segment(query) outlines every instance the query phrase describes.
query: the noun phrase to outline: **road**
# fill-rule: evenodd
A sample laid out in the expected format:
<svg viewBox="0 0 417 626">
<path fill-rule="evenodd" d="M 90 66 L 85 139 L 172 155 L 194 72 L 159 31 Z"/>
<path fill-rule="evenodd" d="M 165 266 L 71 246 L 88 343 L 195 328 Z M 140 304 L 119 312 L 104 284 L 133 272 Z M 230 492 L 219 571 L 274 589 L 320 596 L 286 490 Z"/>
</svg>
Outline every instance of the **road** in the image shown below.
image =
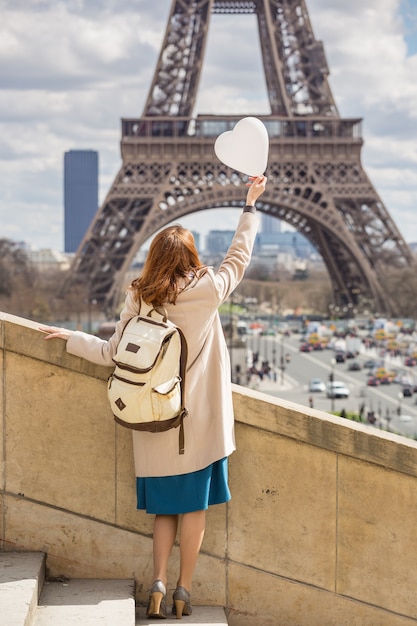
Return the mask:
<svg viewBox="0 0 417 626">
<path fill-rule="evenodd" d="M 348 367 L 351 360 L 333 365 L 334 352 L 329 349 L 307 353 L 300 351 L 300 335 L 295 334 L 290 337 L 252 335 L 247 337 L 247 348 L 259 353 L 259 363 L 267 359 L 272 367 L 275 362 L 276 383 L 273 376 L 258 383 L 253 379 L 251 384 L 271 395 L 309 406 L 309 399 L 312 398 L 314 408 L 328 412 L 339 412 L 343 409 L 348 412 L 359 413 L 360 407 L 364 405 L 364 417 L 372 410 L 378 417 L 378 426 L 409 436 L 417 436 L 417 394 L 411 397 L 401 397 L 403 387 L 397 383 L 373 387 L 367 386 L 368 370 L 350 371 Z M 325 392 L 309 393 L 308 383 L 311 378 L 321 378 L 327 385 L 333 366 L 334 368 L 334 379 L 344 382 L 350 391 L 349 399 L 328 399 Z M 389 369 L 401 370 L 417 382 L 417 368 L 404 367 L 401 359 L 386 359 L 385 366 Z M 362 353 L 355 359 L 362 364 L 369 358 L 378 359 L 376 351 Z M 286 363 L 285 355 L 290 355 L 290 362 Z M 280 368 L 282 361 L 285 366 L 284 372 Z"/>
</svg>

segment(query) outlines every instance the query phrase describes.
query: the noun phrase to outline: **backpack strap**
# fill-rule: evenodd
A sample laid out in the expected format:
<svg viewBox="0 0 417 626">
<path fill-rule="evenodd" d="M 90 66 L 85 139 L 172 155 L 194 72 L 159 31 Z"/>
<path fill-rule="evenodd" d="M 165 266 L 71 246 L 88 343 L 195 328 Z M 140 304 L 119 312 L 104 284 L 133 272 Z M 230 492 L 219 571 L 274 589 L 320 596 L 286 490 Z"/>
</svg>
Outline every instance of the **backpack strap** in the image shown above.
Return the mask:
<svg viewBox="0 0 417 626">
<path fill-rule="evenodd" d="M 153 305 L 149 305 L 140 297 L 138 315 L 140 315 L 142 310 L 142 304 L 147 311 L 145 311 L 141 314 L 147 317 L 152 317 L 152 313 L 155 312 L 163 318 L 163 322 L 166 323 L 168 319 L 168 315 L 166 310 L 164 306 L 156 307 L 151 306 Z"/>
<path fill-rule="evenodd" d="M 188 415 L 188 409 L 186 409 L 185 404 L 184 391 L 185 393 L 185 381 L 187 369 L 188 346 L 183 332 L 180 328 L 176 327 L 180 337 L 181 343 L 180 371 L 181 383 L 181 416 L 179 436 L 179 453 L 180 455 L 184 454 L 185 440 L 184 428 L 183 423 L 184 418 Z"/>
<path fill-rule="evenodd" d="M 156 312 L 164 319 L 161 320 L 165 323 L 167 322 L 168 318 L 167 312 L 165 308 L 163 307 L 161 307 L 163 312 L 162 312 L 156 308 L 151 308 L 146 315 L 148 317 L 152 317 L 152 313 L 155 311 Z"/>
</svg>

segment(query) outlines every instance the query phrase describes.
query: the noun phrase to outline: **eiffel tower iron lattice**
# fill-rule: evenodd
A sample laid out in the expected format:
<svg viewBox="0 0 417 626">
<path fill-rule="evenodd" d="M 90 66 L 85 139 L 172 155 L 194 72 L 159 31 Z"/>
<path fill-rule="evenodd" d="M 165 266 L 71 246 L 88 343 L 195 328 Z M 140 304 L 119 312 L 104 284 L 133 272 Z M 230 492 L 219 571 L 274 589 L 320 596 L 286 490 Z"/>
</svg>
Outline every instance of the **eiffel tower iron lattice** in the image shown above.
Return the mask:
<svg viewBox="0 0 417 626">
<path fill-rule="evenodd" d="M 160 228 L 185 215 L 212 208 L 242 206 L 246 177 L 221 164 L 215 156 L 213 147 L 216 136 L 232 127 L 243 116 L 193 115 L 211 14 L 255 14 L 257 19 L 260 46 L 271 113 L 264 116 L 253 114 L 266 124 L 270 140 L 267 190 L 257 203 L 258 210 L 285 221 L 307 237 L 321 254 L 330 277 L 335 305 L 353 310 L 356 306 L 395 315 L 395 306 L 385 289 L 384 276 L 387 267 L 400 267 L 416 263 L 411 252 L 361 165 L 361 120 L 340 117 L 327 80 L 329 72 L 322 43 L 315 39 L 304 0 L 173 0 L 163 43 L 142 118 L 122 120 L 121 167 L 102 205 L 99 209 L 74 258 L 69 282 L 83 282 L 87 287 L 90 300 L 96 300 L 111 315 L 118 303 L 125 275 L 141 245 Z"/>
</svg>

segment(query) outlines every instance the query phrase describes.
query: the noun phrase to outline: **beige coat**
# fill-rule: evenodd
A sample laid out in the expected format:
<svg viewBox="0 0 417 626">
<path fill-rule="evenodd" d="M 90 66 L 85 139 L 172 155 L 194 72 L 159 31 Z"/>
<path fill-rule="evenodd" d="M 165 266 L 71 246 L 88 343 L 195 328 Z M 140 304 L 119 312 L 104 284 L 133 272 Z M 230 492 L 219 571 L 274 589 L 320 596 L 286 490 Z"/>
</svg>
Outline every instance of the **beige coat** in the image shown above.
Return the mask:
<svg viewBox="0 0 417 626">
<path fill-rule="evenodd" d="M 206 467 L 213 462 L 231 454 L 235 449 L 233 408 L 232 403 L 230 360 L 217 308 L 225 301 L 241 280 L 249 263 L 258 226 L 258 218 L 255 213 L 242 213 L 231 245 L 217 273 L 211 268 L 200 278 L 193 281 L 179 296 L 175 305 L 167 305 L 168 318 L 182 329 L 188 344 L 188 364 L 197 359 L 187 375 L 185 394 L 185 404 L 190 414 L 184 419 L 185 435 L 185 455 L 178 455 L 178 428 L 161 433 L 155 433 L 132 431 L 133 437 L 136 475 L 140 477 L 174 475 L 192 472 Z M 108 342 L 83 332 L 74 332 L 67 341 L 67 351 L 99 364 L 110 365 L 125 324 L 132 317 L 138 313 L 138 305 L 129 291 L 114 334 Z"/>
</svg>

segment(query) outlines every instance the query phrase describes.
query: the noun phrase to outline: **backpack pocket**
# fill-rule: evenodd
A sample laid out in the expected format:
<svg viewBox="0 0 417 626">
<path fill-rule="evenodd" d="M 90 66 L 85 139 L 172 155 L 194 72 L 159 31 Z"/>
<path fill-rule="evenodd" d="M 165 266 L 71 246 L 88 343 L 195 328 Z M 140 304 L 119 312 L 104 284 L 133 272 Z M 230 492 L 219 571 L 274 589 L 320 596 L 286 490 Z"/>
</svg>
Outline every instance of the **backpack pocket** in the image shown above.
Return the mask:
<svg viewBox="0 0 417 626">
<path fill-rule="evenodd" d="M 133 429 L 152 430 L 151 423 L 162 422 L 174 418 L 181 413 L 181 379 L 177 376 L 170 380 L 150 389 L 150 381 L 134 381 L 133 376 L 129 379 L 114 373 L 108 379 L 107 393 L 114 416 L 125 425 Z"/>
<path fill-rule="evenodd" d="M 108 380 L 107 393 L 114 416 L 120 419 L 127 424 L 132 424 L 141 422 L 145 419 L 152 422 L 152 410 L 148 398 L 148 394 L 146 390 L 146 383 L 140 382 L 135 382 L 121 378 L 113 373 Z"/>
<path fill-rule="evenodd" d="M 181 379 L 177 376 L 170 380 L 156 386 L 152 390 L 151 399 L 155 421 L 164 421 L 176 416 L 181 412 Z"/>
</svg>

